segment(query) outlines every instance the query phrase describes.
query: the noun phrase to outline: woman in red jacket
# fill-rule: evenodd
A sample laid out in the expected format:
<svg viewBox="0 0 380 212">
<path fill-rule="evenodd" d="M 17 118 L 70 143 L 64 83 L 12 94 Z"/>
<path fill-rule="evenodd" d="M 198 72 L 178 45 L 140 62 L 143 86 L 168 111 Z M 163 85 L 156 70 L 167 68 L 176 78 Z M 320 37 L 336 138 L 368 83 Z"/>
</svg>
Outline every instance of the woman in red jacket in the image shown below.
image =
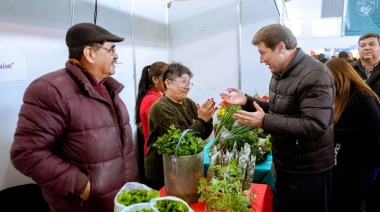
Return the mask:
<svg viewBox="0 0 380 212">
<path fill-rule="evenodd" d="M 137 128 L 137 139 L 138 151 L 139 171 L 140 181 L 144 183 L 144 157 L 147 151 L 147 145 L 146 143 L 149 136 L 148 121 L 148 117 L 149 111 L 154 102 L 163 95 L 164 89 L 164 85 L 162 79 L 162 75 L 167 64 L 159 61 L 144 67 L 142 73 L 139 83 L 138 89 L 138 93 L 136 98 L 135 115 L 135 121 Z"/>
</svg>

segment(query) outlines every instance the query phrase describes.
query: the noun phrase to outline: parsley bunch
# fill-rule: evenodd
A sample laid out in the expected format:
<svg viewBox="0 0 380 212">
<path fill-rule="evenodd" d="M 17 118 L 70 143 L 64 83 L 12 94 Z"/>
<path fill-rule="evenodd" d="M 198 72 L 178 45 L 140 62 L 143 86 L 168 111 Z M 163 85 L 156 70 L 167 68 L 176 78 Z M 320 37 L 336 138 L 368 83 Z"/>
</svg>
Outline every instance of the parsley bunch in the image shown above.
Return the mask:
<svg viewBox="0 0 380 212">
<path fill-rule="evenodd" d="M 159 137 L 158 137 L 157 141 L 153 144 L 153 147 L 156 147 L 159 154 L 163 154 L 179 156 L 185 156 L 198 154 L 204 150 L 204 145 L 205 145 L 203 141 L 200 137 L 196 137 L 194 132 L 190 130 L 183 135 L 184 131 L 178 129 L 172 124 L 168 130 L 167 133 Z"/>
</svg>

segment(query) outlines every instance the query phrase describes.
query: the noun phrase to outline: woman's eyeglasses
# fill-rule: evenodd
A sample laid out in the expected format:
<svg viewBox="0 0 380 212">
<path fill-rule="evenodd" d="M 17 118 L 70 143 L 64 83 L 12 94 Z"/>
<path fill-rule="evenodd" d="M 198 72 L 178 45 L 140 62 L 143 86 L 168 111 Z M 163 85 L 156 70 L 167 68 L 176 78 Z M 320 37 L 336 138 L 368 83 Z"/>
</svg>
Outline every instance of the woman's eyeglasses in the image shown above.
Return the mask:
<svg viewBox="0 0 380 212">
<path fill-rule="evenodd" d="M 178 83 L 179 83 L 181 87 L 185 88 L 187 86 L 190 88 L 192 88 L 194 84 L 189 82 L 188 83 L 184 81 L 170 80 Z"/>
</svg>

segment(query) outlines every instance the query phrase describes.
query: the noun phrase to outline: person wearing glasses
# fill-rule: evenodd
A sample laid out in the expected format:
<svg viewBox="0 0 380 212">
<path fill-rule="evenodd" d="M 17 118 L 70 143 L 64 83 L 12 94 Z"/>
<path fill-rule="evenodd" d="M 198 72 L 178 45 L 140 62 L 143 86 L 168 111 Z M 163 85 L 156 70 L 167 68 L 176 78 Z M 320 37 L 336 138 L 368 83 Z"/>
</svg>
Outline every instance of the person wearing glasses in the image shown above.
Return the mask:
<svg viewBox="0 0 380 212">
<path fill-rule="evenodd" d="M 89 23 L 79 23 L 69 28 L 66 34 L 66 43 L 69 53 L 69 58 L 64 68 L 46 74 L 34 80 L 28 87 L 25 92 L 10 153 L 11 161 L 14 167 L 42 187 L 43 195 L 52 212 L 63 211 L 93 211 L 112 212 L 114 208 L 114 199 L 117 193 L 125 183 L 137 181 L 137 167 L 129 115 L 126 107 L 119 95 L 124 86 L 112 77 L 118 57 L 115 47 L 115 42 L 122 42 L 124 38 L 114 35 L 102 27 Z"/>
<path fill-rule="evenodd" d="M 147 143 L 147 151 L 144 162 L 145 166 L 145 184 L 154 189 L 160 190 L 164 185 L 164 175 L 162 155 L 159 155 L 156 148 L 152 146 L 159 136 L 166 134 L 172 124 L 178 129 L 184 130 L 187 129 L 191 129 L 198 134 L 197 135 L 203 139 L 207 139 L 213 131 L 213 120 L 212 118 L 217 108 L 213 99 L 208 99 L 202 104 L 196 104 L 194 101 L 187 97 L 189 92 L 193 85 L 190 81 L 193 75 L 189 68 L 177 62 L 171 62 L 166 68 L 162 77 L 164 84 L 165 91 L 163 97 L 157 100 L 150 109 L 148 120 L 149 132 L 150 132 Z"/>
<path fill-rule="evenodd" d="M 358 51 L 360 58 L 356 61 L 350 64 L 359 75 L 379 97 L 380 95 L 380 37 L 378 34 L 371 32 L 361 35 L 358 41 Z M 376 212 L 380 211 L 380 174 L 376 181 L 373 185 L 369 192 L 364 204 L 363 204 L 366 212 Z M 378 147 L 378 151 L 380 154 L 380 147 Z"/>
</svg>

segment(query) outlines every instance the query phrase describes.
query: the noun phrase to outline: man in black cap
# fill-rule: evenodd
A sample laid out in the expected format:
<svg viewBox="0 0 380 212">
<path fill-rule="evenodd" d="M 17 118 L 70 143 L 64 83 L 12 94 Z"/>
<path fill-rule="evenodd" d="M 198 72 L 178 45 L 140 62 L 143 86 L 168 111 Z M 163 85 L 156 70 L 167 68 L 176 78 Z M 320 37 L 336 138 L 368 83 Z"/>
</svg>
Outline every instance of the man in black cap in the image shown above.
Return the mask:
<svg viewBox="0 0 380 212">
<path fill-rule="evenodd" d="M 117 193 L 126 182 L 137 181 L 137 165 L 135 157 L 129 114 L 125 105 L 119 96 L 124 86 L 110 76 L 115 73 L 115 63 L 119 57 L 115 50 L 115 42 L 120 42 L 124 39 L 113 34 L 101 27 L 90 23 L 80 23 L 69 28 L 66 35 L 66 43 L 69 49 L 69 58 L 65 68 L 46 74 L 33 81 L 28 87 L 25 92 L 13 143 L 11 147 L 11 160 L 15 168 L 25 175 L 29 177 L 42 187 L 43 195 L 50 207 L 51 211 L 100 211 L 105 212 L 114 210 L 114 199 Z"/>
</svg>

